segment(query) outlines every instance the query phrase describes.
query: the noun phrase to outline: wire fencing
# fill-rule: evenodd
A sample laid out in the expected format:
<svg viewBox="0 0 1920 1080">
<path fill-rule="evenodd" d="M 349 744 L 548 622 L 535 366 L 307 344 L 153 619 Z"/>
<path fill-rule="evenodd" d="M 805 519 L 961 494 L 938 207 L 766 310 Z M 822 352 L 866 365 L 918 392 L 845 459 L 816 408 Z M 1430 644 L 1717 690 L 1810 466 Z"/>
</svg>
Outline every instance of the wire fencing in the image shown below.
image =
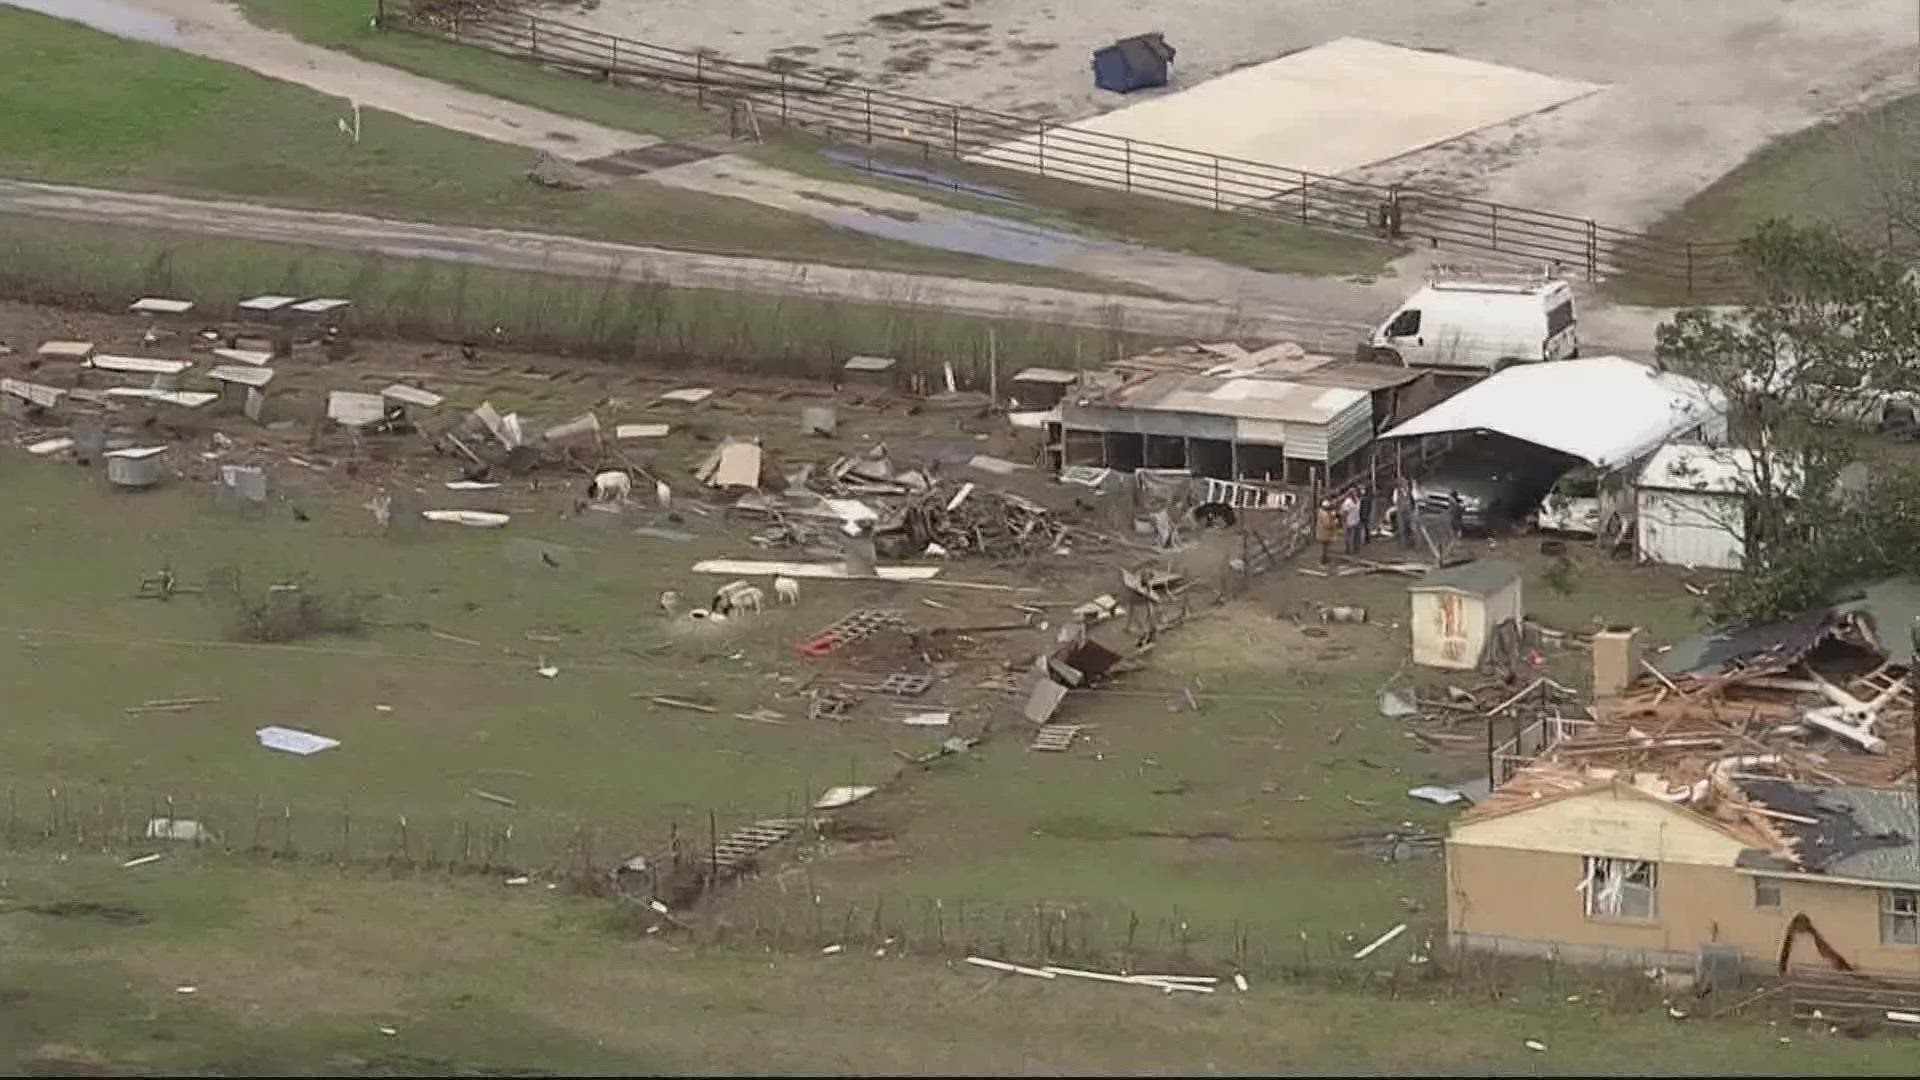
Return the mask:
<svg viewBox="0 0 1920 1080">
<path fill-rule="evenodd" d="M 1742 285 L 1736 242 L 1677 241 L 1600 224 L 1592 219 L 1407 186 L 1363 182 L 1096 132 L 1073 126 L 908 95 L 798 70 L 727 60 L 704 50 L 683 50 L 604 33 L 474 0 L 380 0 L 380 25 L 446 40 L 592 77 L 639 85 L 691 98 L 701 107 L 727 110 L 733 134 L 758 137 L 766 125 L 799 131 L 829 142 L 862 145 L 1059 180 L 1097 189 L 1146 196 L 1217 211 L 1384 239 L 1408 240 L 1556 266 L 1595 279 L 1625 274 L 1676 289 L 1699 301 L 1737 293 Z"/>
</svg>

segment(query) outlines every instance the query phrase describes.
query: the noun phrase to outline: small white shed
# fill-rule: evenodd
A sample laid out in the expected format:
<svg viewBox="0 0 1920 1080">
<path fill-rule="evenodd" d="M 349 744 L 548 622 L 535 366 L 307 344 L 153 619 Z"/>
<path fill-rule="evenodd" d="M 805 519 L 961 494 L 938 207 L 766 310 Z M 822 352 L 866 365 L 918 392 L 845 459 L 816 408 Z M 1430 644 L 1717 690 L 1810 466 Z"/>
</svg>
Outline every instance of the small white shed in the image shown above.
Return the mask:
<svg viewBox="0 0 1920 1080">
<path fill-rule="evenodd" d="M 1414 663 L 1430 667 L 1461 670 L 1476 670 L 1484 660 L 1498 626 L 1509 621 L 1517 622 L 1524 616 L 1520 568 L 1508 561 L 1483 559 L 1432 571 L 1408 587 L 1411 601 L 1412 650 Z"/>
<path fill-rule="evenodd" d="M 1671 443 L 1659 450 L 1645 465 L 1637 485 L 1636 500 L 1637 525 L 1636 550 L 1641 561 L 1716 570 L 1741 570 L 1747 553 L 1749 499 L 1759 483 L 1752 450 Z M 1770 482 L 1790 495 L 1799 482 L 1790 470 L 1778 467 Z"/>
</svg>

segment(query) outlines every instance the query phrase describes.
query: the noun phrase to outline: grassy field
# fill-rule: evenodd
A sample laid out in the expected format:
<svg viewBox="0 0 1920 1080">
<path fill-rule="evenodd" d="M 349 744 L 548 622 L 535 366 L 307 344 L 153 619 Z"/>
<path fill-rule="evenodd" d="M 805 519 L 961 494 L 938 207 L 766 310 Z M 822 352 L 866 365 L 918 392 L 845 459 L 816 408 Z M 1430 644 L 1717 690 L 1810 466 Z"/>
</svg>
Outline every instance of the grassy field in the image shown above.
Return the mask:
<svg viewBox="0 0 1920 1080">
<path fill-rule="evenodd" d="M 828 160 L 816 140 L 796 134 L 751 150 L 751 155 L 808 176 L 889 188 L 959 208 L 1026 220 L 1070 231 L 1207 256 L 1263 270 L 1314 275 L 1366 275 L 1380 272 L 1400 251 L 1389 244 L 1239 215 L 1214 213 L 1194 207 L 952 161 L 938 161 L 937 170 L 958 179 L 1009 190 L 1024 201 L 1014 204 L 980 199 L 938 187 L 894 181 Z M 369 26 L 370 0 L 241 0 L 241 5 L 257 22 L 280 28 L 306 40 L 462 86 L 620 128 L 677 140 L 725 131 L 724 113 L 707 111 L 672 95 L 611 86 L 471 49 L 400 33 L 382 33 Z"/>
<path fill-rule="evenodd" d="M 335 252 L 297 246 L 0 215 L 0 295 L 23 300 L 96 306 L 116 313 L 135 295 L 192 297 L 205 312 L 224 312 L 242 298 L 266 292 L 352 296 L 361 331 L 443 340 L 502 340 L 520 347 L 614 358 L 711 364 L 734 370 L 827 373 L 853 354 L 897 356 L 916 370 L 935 371 L 948 361 L 963 373 L 983 370 L 993 355 L 1068 368 L 1121 354 L 1141 342 L 1130 335 L 1021 321 L 984 319 L 898 307 L 557 277 Z"/>
<path fill-rule="evenodd" d="M 621 845 L 653 844 L 675 823 L 704 830 L 709 809 L 725 820 L 780 813 L 828 785 L 881 779 L 892 772 L 892 745 L 919 750 L 922 740 L 881 727 L 748 724 L 732 714 L 770 705 L 792 713 L 792 687 L 774 680 L 775 642 L 828 615 L 821 609 L 770 617 L 753 635 L 706 638 L 660 618 L 654 598 L 670 582 L 696 595 L 703 583 L 683 569 L 696 555 L 687 546 L 586 529 L 554 514 L 555 499 L 515 493 L 500 505 L 523 508 L 509 533 L 445 528 L 398 540 L 381 537 L 367 511 L 311 493 L 290 496 L 312 520 L 300 522 L 281 503 L 262 516 L 212 513 L 211 497 L 182 485 L 137 497 L 138 513 L 97 474 L 10 454 L 5 485 L 13 509 L 0 527 L 6 633 L 17 643 L 0 657 L 0 675 L 20 688 L 0 741 L 0 781 L 9 787 L 11 812 L 37 825 L 47 816 L 46 787 L 66 788 L 87 814 L 124 796 L 174 798 L 179 816 L 221 817 L 226 839 L 244 842 L 256 801 L 296 808 L 302 848 L 337 846 L 340 811 L 359 817 L 362 850 L 393 841 L 393 822 L 407 815 L 416 832 L 512 823 L 530 844 L 553 840 L 578 821 L 606 828 Z M 255 588 L 304 576 L 323 589 L 372 597 L 368 633 L 266 648 L 229 642 L 226 609 L 196 596 L 165 603 L 133 598 L 142 577 L 170 565 L 186 584 L 231 567 Z M 253 729 L 268 723 L 316 731 L 343 741 L 339 749 L 309 758 L 271 753 L 254 744 Z M 718 711 L 705 715 L 653 707 L 632 695 L 675 694 L 710 701 Z M 127 714 L 144 701 L 193 697 L 219 699 L 187 713 Z M 474 788 L 518 800 L 510 810 L 470 794 Z M 462 505 L 457 496 L 427 494 L 427 506 Z M 542 658 L 562 669 L 553 680 L 535 674 Z M 502 410 L 528 405 L 494 396 Z"/>
<path fill-rule="evenodd" d="M 1762 222 L 1775 218 L 1831 224 L 1859 244 L 1872 249 L 1910 250 L 1917 238 L 1910 231 L 1920 212 L 1920 95 L 1893 100 L 1773 141 L 1650 229 L 1651 233 L 1680 243 L 1695 237 L 1729 242 L 1748 235 Z M 1629 275 L 1609 284 L 1609 292 L 1628 302 L 1667 303 L 1682 300 L 1670 283 L 1648 281 Z M 1889 212 L 1890 202 L 1904 206 L 1905 222 Z"/>
<path fill-rule="evenodd" d="M 828 850 L 807 868 L 815 892 L 865 910 L 931 900 L 1011 906 L 1037 902 L 1082 913 L 1110 944 L 1138 917 L 1141 939 L 1167 940 L 1178 922 L 1214 956 L 1237 930 L 1274 963 L 1293 962 L 1298 946 L 1315 965 L 1347 952 L 1399 921 L 1416 928 L 1393 955 L 1420 954 L 1445 922 L 1440 863 L 1387 841 L 1389 834 L 1442 834 L 1455 812 L 1407 798 L 1406 789 L 1423 783 L 1456 784 L 1486 774 L 1478 739 L 1454 755 L 1424 750 L 1401 721 L 1379 716 L 1376 697 L 1384 684 L 1421 677 L 1407 666 L 1406 580 L 1394 574 L 1325 580 L 1283 572 L 1259 581 L 1252 595 L 1176 631 L 1154 649 L 1150 668 L 1105 691 L 1070 697 L 1060 720 L 1095 725 L 1070 754 L 1035 754 L 1012 738 L 988 746 L 979 767 L 917 779 L 905 792 L 855 816 L 871 839 Z M 1697 600 L 1680 587 L 1676 573 L 1581 555 L 1574 589 L 1562 594 L 1544 585 L 1545 561 L 1523 541 L 1502 541 L 1490 549 L 1527 567 L 1527 612 L 1549 626 L 1585 631 L 1615 621 L 1641 624 L 1658 643 L 1690 636 L 1698 625 Z M 792 915 L 791 881 L 775 880 L 748 892 L 741 916 L 761 924 Z M 1363 605 L 1375 622 L 1305 634 L 1320 604 Z M 1555 675 L 1570 685 L 1585 684 L 1584 652 L 1554 655 Z M 1202 704 L 1196 713 L 1183 700 L 1189 689 Z"/>
<path fill-rule="evenodd" d="M 184 854 L 133 871 L 81 854 L 0 853 L 0 939 L 9 961 L 0 973 L 0 1068 L 37 1072 L 444 1074 L 663 1072 L 1042 1073 L 1633 1073 L 1910 1074 L 1912 1042 L 1836 1038 L 1752 1021 L 1671 1021 L 1661 1005 L 1626 1012 L 1585 995 L 1538 991 L 1490 1001 L 1371 995 L 1257 981 L 1248 994 L 1168 997 L 1099 984 L 1005 980 L 934 960 L 851 950 L 836 956 L 777 956 L 637 940 L 610 933 L 603 904 L 491 883 L 198 860 Z"/>
<path fill-rule="evenodd" d="M 1128 290 L 1069 273 L 1025 267 L 877 239 L 743 201 L 643 183 L 621 183 L 584 191 L 556 191 L 527 181 L 533 153 L 373 111 L 365 116 L 361 143 L 350 146 L 335 130 L 345 103 L 324 95 L 160 46 L 129 42 L 53 18 L 0 8 L 0 94 L 11 106 L 0 113 L 0 171 L 15 178 L 244 199 L 301 208 L 349 211 L 397 218 L 540 230 L 668 247 L 1121 292 Z"/>
</svg>

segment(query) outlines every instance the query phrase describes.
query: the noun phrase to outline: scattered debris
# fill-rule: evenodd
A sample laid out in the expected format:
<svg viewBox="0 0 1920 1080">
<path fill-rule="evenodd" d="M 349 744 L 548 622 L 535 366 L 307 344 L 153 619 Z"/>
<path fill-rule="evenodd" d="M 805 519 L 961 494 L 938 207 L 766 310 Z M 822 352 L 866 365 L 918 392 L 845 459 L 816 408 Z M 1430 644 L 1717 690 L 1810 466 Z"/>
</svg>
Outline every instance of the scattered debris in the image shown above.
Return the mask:
<svg viewBox="0 0 1920 1080">
<path fill-rule="evenodd" d="M 468 794 L 486 801 L 510 808 L 517 807 L 517 800 L 512 798 L 476 788 L 469 788 Z"/>
<path fill-rule="evenodd" d="M 659 438 L 667 436 L 671 430 L 671 424 L 649 422 L 647 423 L 634 423 L 617 425 L 614 432 L 616 441 Z"/>
<path fill-rule="evenodd" d="M 908 726 L 921 727 L 945 727 L 951 724 L 952 713 L 948 711 L 936 711 L 910 714 L 900 717 L 900 722 Z"/>
<path fill-rule="evenodd" d="M 1431 785 L 1413 787 L 1407 793 L 1410 797 L 1443 806 L 1470 801 L 1464 793 L 1454 788 Z"/>
<path fill-rule="evenodd" d="M 1041 979 L 1050 980 L 1056 978 L 1056 973 L 1050 970 L 1038 969 L 976 956 L 965 957 L 965 963 L 979 967 L 1011 974 L 1019 974 Z"/>
<path fill-rule="evenodd" d="M 509 514 L 485 511 L 467 510 L 422 510 L 422 517 L 428 521 L 457 524 L 475 528 L 501 528 L 512 519 Z"/>
<path fill-rule="evenodd" d="M 666 707 L 711 714 L 717 713 L 717 709 L 713 706 L 680 698 L 661 695 L 649 695 L 646 699 L 654 704 Z"/>
<path fill-rule="evenodd" d="M 1353 954 L 1352 959 L 1357 960 L 1364 959 L 1405 932 L 1408 924 L 1402 923 L 1395 926 Z"/>
<path fill-rule="evenodd" d="M 157 862 L 165 857 L 164 853 L 152 853 L 124 861 L 120 865 L 121 869 L 135 868 Z"/>
<path fill-rule="evenodd" d="M 341 744 L 338 740 L 297 729 L 275 726 L 257 728 L 256 737 L 263 747 L 304 756 L 335 748 Z"/>
<path fill-rule="evenodd" d="M 686 404 L 697 404 L 706 400 L 712 396 L 714 392 L 711 388 L 699 387 L 672 390 L 661 394 L 658 400 Z"/>
<path fill-rule="evenodd" d="M 1067 751 L 1083 729 L 1083 725 L 1045 724 L 1038 729 L 1030 746 L 1031 750 L 1051 752 L 1062 752 Z"/>
<path fill-rule="evenodd" d="M 850 805 L 867 797 L 877 790 L 875 786 L 855 785 L 829 787 L 812 805 L 813 809 L 820 810 L 835 809 Z"/>
</svg>

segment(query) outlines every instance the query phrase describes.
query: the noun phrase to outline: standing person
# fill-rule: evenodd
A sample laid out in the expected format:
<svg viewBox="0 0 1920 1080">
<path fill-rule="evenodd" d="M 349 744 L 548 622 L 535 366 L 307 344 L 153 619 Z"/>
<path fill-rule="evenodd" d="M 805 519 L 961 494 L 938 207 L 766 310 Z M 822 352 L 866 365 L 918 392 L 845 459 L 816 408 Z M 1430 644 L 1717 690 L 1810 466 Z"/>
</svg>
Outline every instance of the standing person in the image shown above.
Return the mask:
<svg viewBox="0 0 1920 1080">
<path fill-rule="evenodd" d="M 1456 539 L 1464 535 L 1465 519 L 1465 511 L 1464 504 L 1459 492 L 1457 490 L 1449 492 L 1448 511 L 1448 520 L 1451 531 Z"/>
<path fill-rule="evenodd" d="M 1393 513 L 1395 524 L 1395 530 L 1400 546 L 1405 551 L 1413 548 L 1416 529 L 1415 523 L 1416 506 L 1409 480 L 1403 477 L 1397 481 L 1393 498 Z"/>
<path fill-rule="evenodd" d="M 1340 505 L 1340 513 L 1345 533 L 1345 550 L 1348 555 L 1356 555 L 1360 548 L 1361 519 L 1360 500 L 1357 492 L 1350 489 L 1344 497 Z"/>
<path fill-rule="evenodd" d="M 1325 565 L 1329 562 L 1331 545 L 1339 534 L 1340 526 L 1332 501 L 1327 499 L 1321 501 L 1316 514 L 1315 529 L 1315 539 L 1320 543 L 1320 564 Z"/>
<path fill-rule="evenodd" d="M 1359 509 L 1360 527 L 1359 548 L 1364 549 L 1372 534 L 1376 509 L 1376 493 L 1371 482 L 1363 484 L 1359 489 Z"/>
</svg>

